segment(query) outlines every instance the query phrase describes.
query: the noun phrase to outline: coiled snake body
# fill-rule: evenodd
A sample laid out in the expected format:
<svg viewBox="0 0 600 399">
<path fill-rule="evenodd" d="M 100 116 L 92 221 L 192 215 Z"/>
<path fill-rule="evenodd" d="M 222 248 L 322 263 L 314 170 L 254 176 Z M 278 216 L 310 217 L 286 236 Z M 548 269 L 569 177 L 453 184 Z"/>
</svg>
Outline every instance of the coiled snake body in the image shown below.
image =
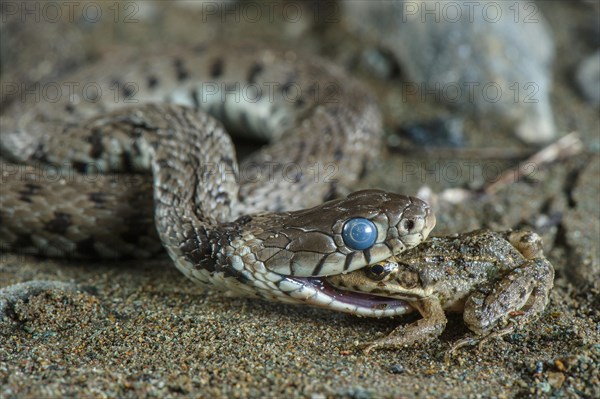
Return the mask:
<svg viewBox="0 0 600 399">
<path fill-rule="evenodd" d="M 153 55 L 123 57 L 118 53 L 61 81 L 62 96 L 55 100 L 18 99 L 2 116 L 0 147 L 4 156 L 33 167 L 2 163 L 0 240 L 10 248 L 49 256 L 149 257 L 161 248 L 154 231 L 176 265 L 190 279 L 237 293 L 285 302 L 303 303 L 366 316 L 387 316 L 405 313 L 408 307 L 400 300 L 357 293 L 340 293 L 321 278 L 355 270 L 397 254 L 423 241 L 436 221 L 427 204 L 416 198 L 371 189 L 327 202 L 358 177 L 379 153 L 381 120 L 378 110 L 367 90 L 336 67 L 316 58 L 302 58 L 294 52 L 271 49 L 256 43 L 222 44 L 184 49 L 168 49 Z M 211 116 L 219 118 L 228 129 L 271 140 L 271 144 L 249 158 L 239 171 L 234 149 L 221 124 Z M 128 173 L 152 171 L 152 182 Z M 54 165 L 51 172 L 37 164 Z M 323 172 L 335 168 L 334 178 Z"/>
</svg>

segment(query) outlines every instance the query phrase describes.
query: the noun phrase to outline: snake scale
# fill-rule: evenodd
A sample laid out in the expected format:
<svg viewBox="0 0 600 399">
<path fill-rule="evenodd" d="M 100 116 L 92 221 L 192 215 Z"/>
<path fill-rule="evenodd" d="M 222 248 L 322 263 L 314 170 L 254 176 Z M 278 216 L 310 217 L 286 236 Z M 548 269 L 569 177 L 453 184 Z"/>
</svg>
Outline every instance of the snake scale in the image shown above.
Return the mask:
<svg viewBox="0 0 600 399">
<path fill-rule="evenodd" d="M 238 294 L 289 303 L 301 303 L 359 315 L 379 317 L 406 313 L 407 305 L 402 300 L 351 292 L 341 292 L 326 283 L 324 277 L 353 271 L 398 254 L 426 239 L 436 220 L 427 204 L 413 197 L 375 190 L 364 190 L 338 198 L 380 154 L 382 122 L 377 106 L 368 90 L 337 67 L 321 59 L 249 41 L 195 46 L 191 48 L 164 48 L 153 53 L 126 55 L 118 50 L 57 83 L 59 96 L 27 96 L 16 100 L 2 113 L 0 143 L 1 154 L 15 163 L 2 163 L 0 238 L 4 248 L 47 256 L 148 257 L 165 248 L 178 269 L 193 281 Z M 225 129 L 271 142 L 238 167 L 234 147 Z M 137 174 L 150 172 L 151 179 Z"/>
</svg>

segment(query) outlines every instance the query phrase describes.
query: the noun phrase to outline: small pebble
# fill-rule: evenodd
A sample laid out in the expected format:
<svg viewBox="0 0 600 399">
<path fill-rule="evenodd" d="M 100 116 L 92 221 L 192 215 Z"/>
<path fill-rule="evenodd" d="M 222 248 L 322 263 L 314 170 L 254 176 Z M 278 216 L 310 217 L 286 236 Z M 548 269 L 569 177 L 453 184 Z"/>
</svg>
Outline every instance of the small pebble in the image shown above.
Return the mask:
<svg viewBox="0 0 600 399">
<path fill-rule="evenodd" d="M 556 359 L 554 362 L 556 368 L 560 371 L 566 371 L 566 368 L 564 364 L 560 359 Z"/>
<path fill-rule="evenodd" d="M 539 361 L 535 363 L 535 369 L 534 374 L 538 375 L 542 373 L 543 373 L 544 369 L 543 362 Z"/>
<path fill-rule="evenodd" d="M 560 388 L 563 384 L 566 378 L 564 374 L 561 372 L 549 372 L 548 375 L 548 382 L 552 387 L 556 389 Z"/>
<path fill-rule="evenodd" d="M 405 369 L 403 365 L 399 364 L 394 364 L 389 367 L 388 370 L 391 374 L 400 374 L 404 373 Z"/>
</svg>

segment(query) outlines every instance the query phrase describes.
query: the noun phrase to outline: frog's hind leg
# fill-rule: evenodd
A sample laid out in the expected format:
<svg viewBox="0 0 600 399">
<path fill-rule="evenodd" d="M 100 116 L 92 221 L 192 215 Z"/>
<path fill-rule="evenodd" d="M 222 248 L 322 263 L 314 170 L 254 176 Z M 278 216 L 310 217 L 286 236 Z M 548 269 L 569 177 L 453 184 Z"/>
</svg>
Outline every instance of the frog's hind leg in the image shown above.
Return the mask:
<svg viewBox="0 0 600 399">
<path fill-rule="evenodd" d="M 547 305 L 550 291 L 553 285 L 554 270 L 551 264 L 544 258 L 540 257 L 526 261 L 520 266 L 504 277 L 501 281 L 492 283 L 470 296 L 466 302 L 463 317 L 466 324 L 475 334 L 486 339 L 504 335 L 514 330 L 514 323 L 507 327 L 502 327 L 503 322 L 509 321 L 521 324 L 526 324 L 538 317 Z"/>
</svg>

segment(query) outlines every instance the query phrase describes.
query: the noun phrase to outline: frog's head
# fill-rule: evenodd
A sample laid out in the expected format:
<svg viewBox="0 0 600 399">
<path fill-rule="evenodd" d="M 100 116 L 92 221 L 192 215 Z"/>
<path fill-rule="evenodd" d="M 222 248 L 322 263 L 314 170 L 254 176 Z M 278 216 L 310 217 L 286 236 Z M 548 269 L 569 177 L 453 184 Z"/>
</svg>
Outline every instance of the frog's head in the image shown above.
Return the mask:
<svg viewBox="0 0 600 399">
<path fill-rule="evenodd" d="M 417 269 L 411 266 L 411 264 L 402 262 L 397 257 L 391 257 L 383 261 L 378 262 L 361 269 L 348 273 L 328 277 L 328 282 L 339 289 L 401 299 L 408 301 L 415 301 L 430 295 L 431 287 L 427 287 L 427 283 L 423 281 Z"/>
</svg>

